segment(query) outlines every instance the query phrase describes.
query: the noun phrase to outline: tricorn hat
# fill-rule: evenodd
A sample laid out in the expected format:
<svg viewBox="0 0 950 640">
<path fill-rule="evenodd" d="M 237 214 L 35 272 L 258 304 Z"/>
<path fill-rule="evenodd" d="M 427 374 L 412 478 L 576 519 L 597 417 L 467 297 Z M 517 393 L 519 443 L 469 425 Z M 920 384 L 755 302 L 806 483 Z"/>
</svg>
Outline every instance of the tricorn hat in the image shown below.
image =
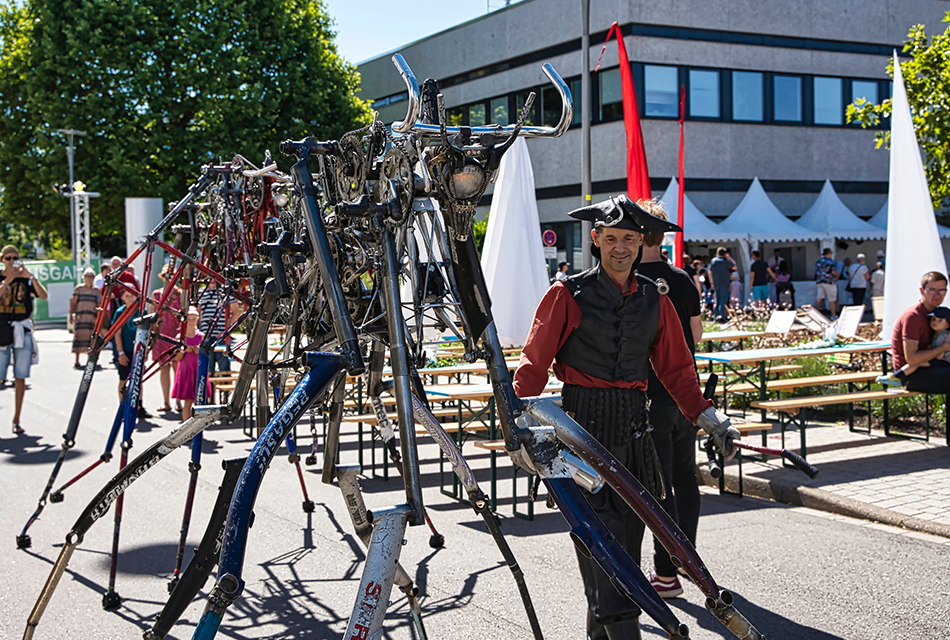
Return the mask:
<svg viewBox="0 0 950 640">
<path fill-rule="evenodd" d="M 595 227 L 609 227 L 632 230 L 642 234 L 653 233 L 661 233 L 683 231 L 680 227 L 675 224 L 652 215 L 640 207 L 625 195 L 621 194 L 601 202 L 577 209 L 568 213 L 570 217 L 579 220 L 592 222 Z M 597 246 L 592 244 L 591 253 L 597 259 L 601 258 L 600 250 Z M 642 257 L 642 249 L 634 262 L 633 269 L 637 268 Z"/>
<path fill-rule="evenodd" d="M 593 222 L 595 227 L 612 227 L 636 231 L 643 234 L 650 233 L 661 233 L 683 231 L 680 227 L 673 223 L 656 217 L 641 208 L 626 196 L 621 195 L 611 197 L 604 201 L 574 210 L 567 214 L 571 217 L 578 220 Z"/>
</svg>

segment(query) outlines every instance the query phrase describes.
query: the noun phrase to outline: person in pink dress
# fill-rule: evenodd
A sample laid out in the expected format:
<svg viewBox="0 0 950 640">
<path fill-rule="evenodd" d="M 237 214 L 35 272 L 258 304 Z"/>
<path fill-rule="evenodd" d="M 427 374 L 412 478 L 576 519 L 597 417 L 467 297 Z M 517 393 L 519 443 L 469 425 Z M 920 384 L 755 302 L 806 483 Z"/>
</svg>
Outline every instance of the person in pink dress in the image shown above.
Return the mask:
<svg viewBox="0 0 950 640">
<path fill-rule="evenodd" d="M 186 421 L 191 417 L 193 404 L 196 397 L 196 389 L 198 373 L 198 352 L 203 336 L 197 329 L 200 314 L 195 307 L 189 307 L 188 312 L 186 332 L 183 341 L 185 345 L 184 351 L 175 356 L 178 362 L 172 393 L 172 397 L 182 402 L 182 420 Z"/>
<path fill-rule="evenodd" d="M 158 333 L 172 340 L 177 340 L 181 324 L 179 318 L 172 310 L 180 310 L 180 300 L 181 290 L 176 286 L 167 299 L 158 324 Z M 167 358 L 161 368 L 159 374 L 163 397 L 163 405 L 158 408 L 159 412 L 171 412 L 170 397 L 172 382 L 172 372 L 176 365 L 175 358 Z M 153 313 L 158 309 L 157 305 L 169 284 L 173 271 L 170 264 L 166 264 L 159 274 L 159 278 L 164 282 L 164 286 L 152 292 L 148 312 Z M 176 349 L 175 345 L 157 337 L 151 351 L 152 361 L 156 362 L 161 361 L 166 354 Z"/>
</svg>

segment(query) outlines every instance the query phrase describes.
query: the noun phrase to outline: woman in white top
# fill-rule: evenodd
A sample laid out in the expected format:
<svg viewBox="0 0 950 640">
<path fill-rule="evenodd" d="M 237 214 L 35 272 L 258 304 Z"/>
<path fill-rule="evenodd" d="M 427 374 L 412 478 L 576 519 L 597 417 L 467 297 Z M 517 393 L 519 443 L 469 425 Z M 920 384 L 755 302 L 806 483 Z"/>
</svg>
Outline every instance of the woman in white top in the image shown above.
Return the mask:
<svg viewBox="0 0 950 640">
<path fill-rule="evenodd" d="M 872 297 L 879 297 L 884 295 L 884 288 L 885 272 L 883 264 L 881 262 L 877 262 L 875 271 L 870 276 L 871 293 Z"/>
<path fill-rule="evenodd" d="M 853 297 L 854 305 L 864 305 L 866 292 L 870 276 L 869 271 L 865 263 L 865 254 L 858 254 L 856 258 L 857 262 L 850 266 L 848 273 L 849 278 L 848 283 L 848 288 Z"/>
</svg>

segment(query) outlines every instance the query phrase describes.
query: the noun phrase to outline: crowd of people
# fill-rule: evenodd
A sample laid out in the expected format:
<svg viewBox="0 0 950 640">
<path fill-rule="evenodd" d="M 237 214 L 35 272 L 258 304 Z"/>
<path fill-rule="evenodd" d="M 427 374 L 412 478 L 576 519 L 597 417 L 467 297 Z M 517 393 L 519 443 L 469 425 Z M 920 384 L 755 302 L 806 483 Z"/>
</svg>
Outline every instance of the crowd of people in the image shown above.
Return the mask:
<svg viewBox="0 0 950 640">
<path fill-rule="evenodd" d="M 210 334 L 210 341 L 216 342 L 241 311 L 234 297 L 223 303 L 224 294 L 212 283 L 201 288 L 194 306 L 182 310 L 182 290 L 173 282 L 171 265 L 165 265 L 158 275 L 164 285 L 150 293 L 146 312 L 155 313 L 163 295 L 170 289 L 157 324 L 159 337 L 154 341 L 150 355 L 153 362 L 158 363 L 163 402 L 156 410 L 161 413 L 180 412 L 183 420 L 189 419 L 196 394 L 198 348 L 204 336 Z M 47 299 L 48 295 L 42 283 L 28 271 L 16 246 L 6 245 L 0 252 L 3 265 L 0 274 L 0 388 L 6 387 L 8 370 L 12 364 L 15 398 L 12 431 L 18 435 L 25 433 L 20 419 L 27 380 L 40 355 L 33 334 L 34 299 Z M 116 277 L 120 286 L 114 286 L 109 298 L 105 299 L 105 278 L 125 262 L 119 255 L 114 257 L 101 263 L 99 274 L 90 268 L 85 269 L 69 300 L 68 323 L 73 332 L 72 348 L 74 369 L 84 369 L 86 365 L 80 361 L 82 354 L 87 354 L 94 341 L 97 317 L 104 306 L 107 320 L 99 330 L 103 333 L 120 320 L 129 306 L 138 304 L 138 296 L 144 292 L 131 264 Z M 112 362 L 118 373 L 120 398 L 124 397 L 126 384 L 131 372 L 138 310 L 124 322 L 103 351 L 112 353 Z M 208 372 L 231 370 L 226 345 L 216 346 Z M 138 409 L 139 418 L 148 418 L 152 415 L 141 404 Z"/>
</svg>

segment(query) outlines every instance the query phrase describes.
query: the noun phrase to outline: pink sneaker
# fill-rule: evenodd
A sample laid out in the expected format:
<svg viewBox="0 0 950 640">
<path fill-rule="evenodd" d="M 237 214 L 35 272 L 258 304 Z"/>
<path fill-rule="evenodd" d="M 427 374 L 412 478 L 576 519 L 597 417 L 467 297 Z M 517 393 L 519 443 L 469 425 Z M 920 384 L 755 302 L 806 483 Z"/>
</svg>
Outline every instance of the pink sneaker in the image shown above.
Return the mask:
<svg viewBox="0 0 950 640">
<path fill-rule="evenodd" d="M 670 599 L 678 597 L 683 593 L 683 589 L 679 580 L 677 577 L 665 578 L 658 576 L 652 572 L 649 577 L 649 582 L 661 597 L 665 599 Z"/>
</svg>

